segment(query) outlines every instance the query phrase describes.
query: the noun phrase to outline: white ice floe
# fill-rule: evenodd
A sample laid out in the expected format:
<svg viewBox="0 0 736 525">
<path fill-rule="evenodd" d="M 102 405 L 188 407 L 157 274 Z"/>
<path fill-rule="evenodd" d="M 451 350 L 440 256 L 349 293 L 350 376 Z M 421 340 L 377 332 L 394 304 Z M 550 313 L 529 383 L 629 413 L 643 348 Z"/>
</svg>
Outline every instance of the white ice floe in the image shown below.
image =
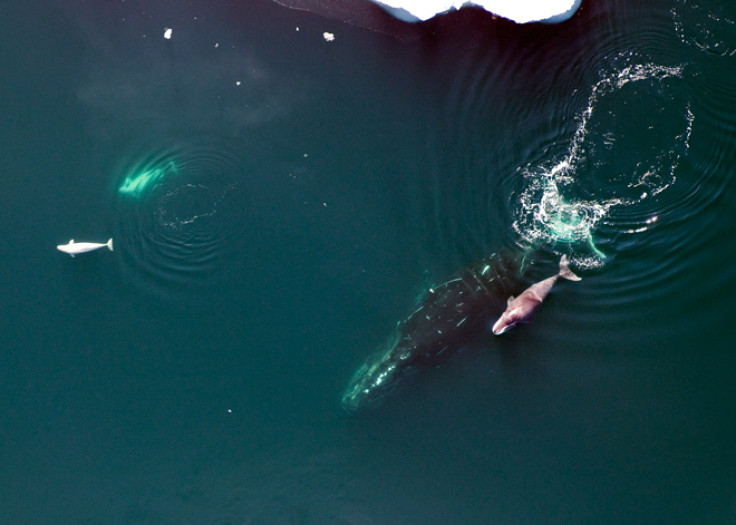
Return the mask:
<svg viewBox="0 0 736 525">
<path fill-rule="evenodd" d="M 335 36 L 333 33 L 329 32 L 323 32 L 322 36 L 326 42 L 331 42 L 335 40 Z"/>
<path fill-rule="evenodd" d="M 438 14 L 468 6 L 478 6 L 494 14 L 521 24 L 535 22 L 557 23 L 566 20 L 572 16 L 579 7 L 581 0 L 371 0 L 398 18 L 405 21 L 414 22 L 427 20 Z"/>
<path fill-rule="evenodd" d="M 164 38 L 167 39 L 171 39 L 173 31 L 171 28 L 165 28 L 164 34 Z"/>
</svg>

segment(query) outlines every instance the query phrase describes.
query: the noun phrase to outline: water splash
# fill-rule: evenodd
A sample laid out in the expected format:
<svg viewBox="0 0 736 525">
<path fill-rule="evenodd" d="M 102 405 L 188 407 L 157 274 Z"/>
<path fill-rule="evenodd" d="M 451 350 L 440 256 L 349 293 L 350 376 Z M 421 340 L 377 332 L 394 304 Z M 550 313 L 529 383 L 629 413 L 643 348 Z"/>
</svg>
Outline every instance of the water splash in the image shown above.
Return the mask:
<svg viewBox="0 0 736 525">
<path fill-rule="evenodd" d="M 656 198 L 676 183 L 676 166 L 688 147 L 694 118 L 687 101 L 680 102 L 668 89 L 668 82 L 682 77 L 682 68 L 632 63 L 633 57 L 621 56 L 614 60 L 614 71 L 593 85 L 586 108 L 577 116 L 577 127 L 567 150 L 560 159 L 530 164 L 518 169 L 521 182 L 513 225 L 521 246 L 545 245 L 556 251 L 569 253 L 576 266 L 585 269 L 603 268 L 607 259 L 599 229 L 603 225 L 620 233 L 639 233 L 654 227 L 658 217 Z M 619 221 L 618 216 L 626 216 L 626 221 Z"/>
<path fill-rule="evenodd" d="M 683 43 L 690 45 L 707 54 L 715 56 L 732 57 L 736 55 L 736 16 L 731 2 L 711 2 L 711 5 L 704 5 L 700 2 L 681 0 L 670 11 L 673 20 L 675 31 Z"/>
</svg>

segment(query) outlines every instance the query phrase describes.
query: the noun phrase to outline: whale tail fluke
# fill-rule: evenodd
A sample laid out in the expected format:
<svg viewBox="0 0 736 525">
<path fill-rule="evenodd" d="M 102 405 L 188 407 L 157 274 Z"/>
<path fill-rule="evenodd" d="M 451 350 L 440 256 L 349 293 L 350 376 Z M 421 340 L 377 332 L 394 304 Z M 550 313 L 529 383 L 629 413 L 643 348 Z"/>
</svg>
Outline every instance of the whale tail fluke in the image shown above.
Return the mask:
<svg viewBox="0 0 736 525">
<path fill-rule="evenodd" d="M 113 239 L 111 238 L 107 241 L 106 245 L 110 251 L 113 251 Z"/>
<path fill-rule="evenodd" d="M 579 281 L 583 279 L 576 275 L 569 267 L 569 260 L 567 255 L 563 255 L 560 260 L 560 265 L 559 276 L 565 279 L 573 281 Z"/>
</svg>

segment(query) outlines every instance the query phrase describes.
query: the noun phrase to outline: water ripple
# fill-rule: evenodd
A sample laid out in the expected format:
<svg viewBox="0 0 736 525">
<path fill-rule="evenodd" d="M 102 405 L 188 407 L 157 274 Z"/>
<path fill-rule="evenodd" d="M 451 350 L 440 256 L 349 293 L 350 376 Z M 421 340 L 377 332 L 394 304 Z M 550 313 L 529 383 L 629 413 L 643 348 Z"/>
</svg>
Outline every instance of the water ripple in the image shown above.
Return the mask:
<svg viewBox="0 0 736 525">
<path fill-rule="evenodd" d="M 710 2 L 696 2 L 683 0 L 671 10 L 675 30 L 682 42 L 710 55 L 724 57 L 736 56 L 736 9 L 732 2 Z"/>
<path fill-rule="evenodd" d="M 548 159 L 534 159 L 518 169 L 516 179 L 521 181 L 509 210 L 514 216 L 513 228 L 521 245 L 547 245 L 561 252 L 572 252 L 574 263 L 586 269 L 603 268 L 609 253 L 616 252 L 616 240 L 623 234 L 641 233 L 658 226 L 660 213 L 673 205 L 671 201 L 678 193 L 670 189 L 676 186 L 679 161 L 689 148 L 694 118 L 687 92 L 682 86 L 683 69 L 678 66 L 666 66 L 636 61 L 636 57 L 627 54 L 616 56 L 610 67 L 592 87 L 586 106 L 576 118 L 577 127 L 564 154 Z"/>
<path fill-rule="evenodd" d="M 231 151 L 221 145 L 205 141 L 192 144 L 186 141 L 173 147 L 156 150 L 143 155 L 133 154 L 121 161 L 117 176 L 118 211 L 117 240 L 125 272 L 135 284 L 160 296 L 177 299 L 183 294 L 190 295 L 219 281 L 233 249 L 233 237 L 239 229 L 240 215 L 234 201 L 244 179 L 243 162 Z"/>
</svg>

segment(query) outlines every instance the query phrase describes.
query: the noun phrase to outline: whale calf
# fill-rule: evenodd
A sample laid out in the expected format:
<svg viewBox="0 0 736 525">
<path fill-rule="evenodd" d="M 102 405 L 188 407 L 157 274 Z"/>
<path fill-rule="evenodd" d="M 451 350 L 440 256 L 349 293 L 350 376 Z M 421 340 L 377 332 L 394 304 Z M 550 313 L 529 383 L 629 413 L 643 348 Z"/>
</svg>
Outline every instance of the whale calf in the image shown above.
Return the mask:
<svg viewBox="0 0 736 525">
<path fill-rule="evenodd" d="M 569 261 L 566 255 L 563 255 L 560 260 L 559 267 L 559 272 L 555 275 L 534 284 L 529 287 L 517 297 L 509 296 L 507 308 L 493 326 L 492 330 L 495 335 L 500 335 L 506 332 L 521 322 L 528 321 L 531 316 L 543 301 L 549 293 L 559 277 L 573 281 L 578 281 L 582 279 L 569 269 Z"/>
<path fill-rule="evenodd" d="M 106 243 L 81 242 L 77 243 L 72 239 L 66 244 L 57 246 L 57 249 L 73 257 L 77 254 L 93 251 L 106 247 L 111 251 L 113 251 L 113 240 L 111 237 Z"/>
</svg>

